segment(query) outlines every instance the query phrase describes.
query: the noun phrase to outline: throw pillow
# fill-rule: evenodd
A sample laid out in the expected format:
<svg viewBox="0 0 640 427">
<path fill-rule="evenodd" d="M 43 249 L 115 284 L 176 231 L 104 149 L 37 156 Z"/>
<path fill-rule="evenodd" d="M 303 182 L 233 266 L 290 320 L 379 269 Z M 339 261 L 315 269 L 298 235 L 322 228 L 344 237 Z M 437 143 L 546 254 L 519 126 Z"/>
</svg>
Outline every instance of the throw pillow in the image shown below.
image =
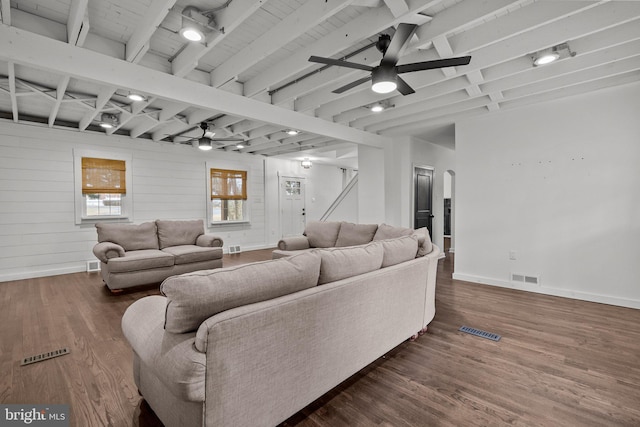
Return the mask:
<svg viewBox="0 0 640 427">
<path fill-rule="evenodd" d="M 204 320 L 220 312 L 241 306 L 271 299 L 312 287 L 317 285 L 320 267 L 320 255 L 314 252 L 306 252 L 295 256 L 225 268 L 194 272 L 168 278 L 161 284 L 160 291 L 168 300 L 165 315 L 165 330 L 174 333 L 183 333 L 195 331 Z"/>
<path fill-rule="evenodd" d="M 320 285 L 377 270 L 381 268 L 383 257 L 383 246 L 378 242 L 373 242 L 366 245 L 341 248 L 322 249 L 317 251 L 321 257 L 320 275 L 318 283 Z"/>
<path fill-rule="evenodd" d="M 335 246 L 341 224 L 340 222 L 330 222 L 310 221 L 306 226 L 304 233 L 303 233 L 308 239 L 310 247 L 319 248 L 327 248 Z"/>
<path fill-rule="evenodd" d="M 383 223 L 379 225 L 375 234 L 372 240 L 382 240 L 400 237 L 413 234 L 414 230 L 409 228 L 401 227 L 397 227 L 389 225 Z"/>
<path fill-rule="evenodd" d="M 336 247 L 355 246 L 365 244 L 371 242 L 378 227 L 377 224 L 356 224 L 347 222 L 343 222 L 340 227 L 337 240 L 335 244 Z"/>
<path fill-rule="evenodd" d="M 158 232 L 158 238 L 160 249 L 162 249 L 173 246 L 186 245 L 195 245 L 198 237 L 204 233 L 204 223 L 202 219 L 198 220 L 175 221 L 161 220 L 156 220 Z"/>
<path fill-rule="evenodd" d="M 387 267 L 411 260 L 416 258 L 418 247 L 418 238 L 414 235 L 392 239 L 382 240 L 378 241 L 383 245 L 383 254 L 382 268 Z"/>
</svg>

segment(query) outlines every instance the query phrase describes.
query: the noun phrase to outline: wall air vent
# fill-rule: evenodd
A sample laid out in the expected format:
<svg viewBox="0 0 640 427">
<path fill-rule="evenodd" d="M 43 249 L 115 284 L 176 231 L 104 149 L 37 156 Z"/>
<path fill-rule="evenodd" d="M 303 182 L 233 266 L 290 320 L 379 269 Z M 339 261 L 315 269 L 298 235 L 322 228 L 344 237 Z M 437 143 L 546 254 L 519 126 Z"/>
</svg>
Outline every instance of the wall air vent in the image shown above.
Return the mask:
<svg viewBox="0 0 640 427">
<path fill-rule="evenodd" d="M 92 261 L 87 261 L 87 265 L 86 270 L 88 272 L 95 272 L 100 271 L 100 262 L 97 260 L 90 260 Z"/>
<path fill-rule="evenodd" d="M 230 245 L 229 248 L 229 254 L 237 254 L 241 253 L 241 249 L 240 245 Z"/>
<path fill-rule="evenodd" d="M 514 282 L 538 285 L 540 281 L 538 276 L 533 276 L 517 273 L 512 273 L 511 276 L 511 281 Z"/>
</svg>

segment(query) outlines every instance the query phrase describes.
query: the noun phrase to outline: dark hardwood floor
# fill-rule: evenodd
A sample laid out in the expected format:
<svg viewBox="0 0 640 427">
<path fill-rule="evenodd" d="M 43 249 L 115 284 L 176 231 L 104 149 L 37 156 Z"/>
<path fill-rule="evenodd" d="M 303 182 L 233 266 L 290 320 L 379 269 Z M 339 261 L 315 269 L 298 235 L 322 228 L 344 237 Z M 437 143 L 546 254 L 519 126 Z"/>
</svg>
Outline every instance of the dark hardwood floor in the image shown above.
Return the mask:
<svg viewBox="0 0 640 427">
<path fill-rule="evenodd" d="M 640 426 L 640 311 L 451 280 L 453 254 L 440 261 L 436 297 L 437 314 L 427 333 L 415 341 L 402 344 L 286 421 L 283 426 L 551 426 Z M 0 283 L 0 403 L 70 404 L 72 426 L 160 426 L 160 422 L 138 394 L 132 378 L 131 351 L 120 330 L 120 319 L 127 306 L 143 296 L 158 293 L 156 285 L 113 296 L 105 289 L 98 274 L 78 273 L 67 275 Z M 65 347 L 71 349 L 68 355 L 21 367 L 21 358 Z M 224 257 L 225 266 L 270 258 L 270 249 Z M 498 343 L 457 331 L 462 324 L 502 335 Z"/>
</svg>

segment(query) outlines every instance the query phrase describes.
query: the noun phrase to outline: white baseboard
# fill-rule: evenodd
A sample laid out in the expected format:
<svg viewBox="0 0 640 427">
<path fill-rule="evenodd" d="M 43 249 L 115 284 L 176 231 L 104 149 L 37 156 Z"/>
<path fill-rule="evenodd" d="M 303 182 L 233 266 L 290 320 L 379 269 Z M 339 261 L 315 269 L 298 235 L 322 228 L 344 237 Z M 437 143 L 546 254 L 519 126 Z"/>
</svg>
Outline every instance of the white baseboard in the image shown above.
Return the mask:
<svg viewBox="0 0 640 427">
<path fill-rule="evenodd" d="M 518 283 L 497 279 L 459 273 L 453 273 L 453 279 L 481 284 L 514 289 L 548 295 L 593 302 L 636 309 L 640 309 L 640 300 L 616 297 L 611 296 L 552 287 L 527 284 L 518 282 Z"/>
<path fill-rule="evenodd" d="M 0 274 L 0 282 L 12 281 L 19 280 L 35 278 L 41 277 L 52 276 L 82 272 L 86 272 L 86 263 L 84 262 L 77 266 L 61 268 L 57 269 L 52 269 L 29 271 L 22 272 L 16 273 L 4 274 Z"/>
</svg>

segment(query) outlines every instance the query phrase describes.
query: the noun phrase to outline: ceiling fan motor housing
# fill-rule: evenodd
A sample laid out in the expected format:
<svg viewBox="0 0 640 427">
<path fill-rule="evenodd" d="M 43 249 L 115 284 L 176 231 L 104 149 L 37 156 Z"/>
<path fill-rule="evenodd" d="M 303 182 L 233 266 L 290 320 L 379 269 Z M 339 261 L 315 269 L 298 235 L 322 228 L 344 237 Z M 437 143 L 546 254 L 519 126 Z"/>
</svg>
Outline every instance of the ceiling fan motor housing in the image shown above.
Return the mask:
<svg viewBox="0 0 640 427">
<path fill-rule="evenodd" d="M 389 35 L 385 34 L 381 34 L 376 44 L 376 48 L 384 55 L 386 52 L 389 46 L 391 41 L 391 37 Z"/>
</svg>

